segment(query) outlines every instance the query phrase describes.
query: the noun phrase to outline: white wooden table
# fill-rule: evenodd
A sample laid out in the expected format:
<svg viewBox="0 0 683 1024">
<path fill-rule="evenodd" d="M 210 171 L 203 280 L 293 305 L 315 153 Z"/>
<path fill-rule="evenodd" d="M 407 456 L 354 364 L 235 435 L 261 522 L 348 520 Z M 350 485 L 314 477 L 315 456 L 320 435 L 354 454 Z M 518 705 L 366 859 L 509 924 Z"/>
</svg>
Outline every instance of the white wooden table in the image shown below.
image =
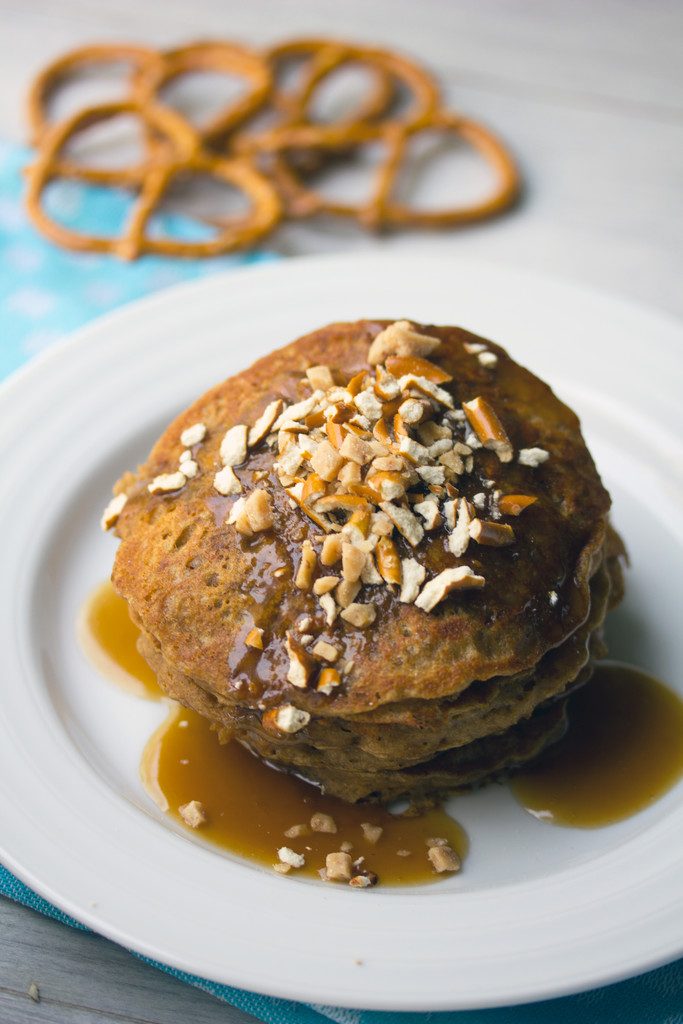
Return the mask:
<svg viewBox="0 0 683 1024">
<path fill-rule="evenodd" d="M 23 140 L 22 99 L 30 76 L 47 60 L 71 46 L 100 39 L 136 40 L 167 44 L 213 35 L 260 43 L 295 34 L 330 34 L 400 47 L 440 73 L 448 99 L 461 110 L 490 122 L 513 143 L 527 182 L 526 198 L 514 215 L 446 237 L 454 250 L 565 276 L 682 314 L 683 140 L 683 77 L 679 52 L 683 30 L 683 5 L 677 0 L 545 0 L 325 0 L 58 0 L 0 0 L 0 138 Z M 0 1020 L 9 1024 L 103 1024 L 107 1022 L 240 1022 L 248 1017 L 144 965 L 102 938 L 74 932 L 0 899 Z M 378 244 L 341 225 L 322 232 L 310 225 L 280 230 L 275 243 L 283 253 L 305 253 Z M 41 1003 L 33 1003 L 25 992 L 33 979 L 40 985 Z"/>
</svg>

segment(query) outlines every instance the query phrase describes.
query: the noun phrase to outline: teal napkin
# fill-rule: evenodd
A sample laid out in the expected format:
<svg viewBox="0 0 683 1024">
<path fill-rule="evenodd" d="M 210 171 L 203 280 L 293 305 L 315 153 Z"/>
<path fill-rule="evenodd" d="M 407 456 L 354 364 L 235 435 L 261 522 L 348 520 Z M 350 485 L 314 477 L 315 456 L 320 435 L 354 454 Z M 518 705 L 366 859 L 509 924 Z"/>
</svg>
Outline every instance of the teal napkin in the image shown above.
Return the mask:
<svg viewBox="0 0 683 1024">
<path fill-rule="evenodd" d="M 158 257 L 145 257 L 129 265 L 105 256 L 71 253 L 57 249 L 37 235 L 28 223 L 21 206 L 21 169 L 29 157 L 25 149 L 0 144 L 0 379 L 92 317 L 170 284 L 273 257 L 255 253 L 196 261 L 175 261 Z M 683 960 L 629 981 L 575 996 L 512 1008 L 432 1014 L 384 1013 L 307 1005 L 263 996 L 205 980 L 141 956 L 142 960 L 270 1024 L 320 1024 L 325 1017 L 339 1024 L 424 1024 L 438 1021 L 447 1024 L 669 1024 L 683 1024 Z M 99 234 L 115 233 L 125 213 L 125 199 L 114 191 L 64 181 L 53 184 L 49 194 L 50 211 L 74 228 L 95 223 Z M 0 865 L 0 894 L 71 927 L 86 930 L 84 926 L 41 898 Z M 206 228 L 180 216 L 162 217 L 159 229 L 183 238 L 198 237 Z"/>
</svg>

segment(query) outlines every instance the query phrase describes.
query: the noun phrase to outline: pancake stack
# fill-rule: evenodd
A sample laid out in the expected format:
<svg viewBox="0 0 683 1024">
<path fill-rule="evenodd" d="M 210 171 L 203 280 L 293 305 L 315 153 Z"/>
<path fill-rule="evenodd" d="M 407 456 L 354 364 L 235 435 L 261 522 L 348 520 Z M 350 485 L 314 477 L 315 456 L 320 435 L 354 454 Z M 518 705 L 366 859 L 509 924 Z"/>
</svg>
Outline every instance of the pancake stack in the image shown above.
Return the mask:
<svg viewBox="0 0 683 1024">
<path fill-rule="evenodd" d="M 325 327 L 275 352 L 208 392 L 167 428 L 143 466 L 119 480 L 102 522 L 121 536 L 112 578 L 142 633 L 141 649 L 168 695 L 199 712 L 271 765 L 298 775 L 348 801 L 410 799 L 417 803 L 499 776 L 534 757 L 566 730 L 566 697 L 590 678 L 594 660 L 601 655 L 604 617 L 621 596 L 623 547 L 608 523 L 610 501 L 581 435 L 578 419 L 544 383 L 513 361 L 502 348 L 459 328 L 426 326 L 406 321 L 362 321 Z"/>
</svg>

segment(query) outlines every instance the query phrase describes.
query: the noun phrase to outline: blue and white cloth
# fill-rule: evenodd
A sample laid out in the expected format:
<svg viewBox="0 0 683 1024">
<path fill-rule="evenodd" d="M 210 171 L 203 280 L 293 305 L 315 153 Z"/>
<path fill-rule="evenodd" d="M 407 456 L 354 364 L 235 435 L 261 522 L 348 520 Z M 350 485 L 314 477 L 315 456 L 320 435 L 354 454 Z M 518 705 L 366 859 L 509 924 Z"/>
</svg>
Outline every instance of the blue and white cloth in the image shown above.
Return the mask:
<svg viewBox="0 0 683 1024">
<path fill-rule="evenodd" d="M 127 302 L 174 283 L 273 257 L 256 253 L 194 261 L 147 256 L 127 265 L 107 256 L 72 253 L 58 249 L 35 233 L 22 209 L 22 168 L 30 155 L 22 148 L 0 144 L 0 379 L 90 319 Z M 301 1004 L 255 994 L 202 979 L 155 961 L 139 957 L 155 967 L 257 1017 L 268 1024 L 324 1024 L 325 1019 L 345 1024 L 576 1024 L 683 1024 L 683 961 L 618 984 L 571 997 L 509 1008 L 431 1014 L 371 1012 Z M 114 191 L 63 180 L 50 187 L 50 212 L 75 229 L 96 223 L 99 235 L 116 232 L 125 213 L 125 200 Z M 36 894 L 0 865 L 0 894 L 73 928 L 86 929 Z M 204 228 L 182 217 L 170 215 L 161 219 L 161 229 L 179 237 L 196 238 Z"/>
</svg>

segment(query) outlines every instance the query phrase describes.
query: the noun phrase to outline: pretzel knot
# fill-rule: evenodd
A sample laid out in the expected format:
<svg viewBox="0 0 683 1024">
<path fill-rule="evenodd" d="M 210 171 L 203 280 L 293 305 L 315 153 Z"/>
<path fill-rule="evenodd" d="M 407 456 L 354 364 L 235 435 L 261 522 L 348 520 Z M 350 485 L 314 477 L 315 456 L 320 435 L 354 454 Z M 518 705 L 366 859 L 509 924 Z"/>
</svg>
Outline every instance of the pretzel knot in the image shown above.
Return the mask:
<svg viewBox="0 0 683 1024">
<path fill-rule="evenodd" d="M 28 99 L 28 118 L 38 157 L 28 173 L 27 210 L 37 229 L 62 247 L 108 253 L 127 260 L 148 252 L 177 256 L 209 256 L 252 245 L 273 229 L 284 215 L 297 219 L 321 213 L 353 218 L 371 230 L 461 225 L 492 216 L 512 205 L 521 187 L 514 161 L 501 141 L 482 125 L 442 108 L 438 87 L 431 75 L 415 62 L 392 51 L 321 38 L 301 38 L 279 43 L 260 53 L 229 41 L 200 41 L 162 53 L 142 46 L 110 44 L 79 48 L 49 64 L 34 81 Z M 395 199 L 396 186 L 412 139 L 424 132 L 455 136 L 474 148 L 493 171 L 495 182 L 485 199 L 440 210 L 418 209 Z M 208 240 L 192 241 L 160 237 L 152 230 L 154 214 L 175 181 L 194 175 L 211 175 L 238 190 L 249 200 L 249 211 L 242 217 L 211 221 L 218 231 Z M 124 232 L 118 239 L 79 233 L 51 219 L 44 206 L 44 191 L 54 178 L 67 178 L 132 190 L 136 194 Z M 50 127 L 47 112 L 49 101 L 62 82 L 81 68 L 115 62 L 130 64 L 129 94 L 117 101 L 86 108 Z M 84 163 L 69 156 L 66 148 L 72 139 L 91 125 L 128 114 L 143 125 L 144 156 L 127 166 L 108 168 Z M 246 83 L 243 93 L 201 124 L 195 126 L 169 103 L 165 87 L 178 78 L 198 71 L 236 76 Z M 308 184 L 309 177 L 331 162 L 348 158 L 372 143 L 384 153 L 370 194 L 366 202 L 353 204 L 327 199 Z M 332 121 L 319 120 L 315 113 L 317 95 L 337 71 L 362 68 L 370 77 L 369 91 Z M 278 84 L 282 70 L 292 63 L 300 65 L 294 86 Z M 265 130 L 258 125 L 266 112 L 274 123 Z"/>
<path fill-rule="evenodd" d="M 79 251 L 93 251 L 112 254 L 126 260 L 148 253 L 193 257 L 210 256 L 252 244 L 271 230 L 281 216 L 281 202 L 271 183 L 246 160 L 221 158 L 204 150 L 196 132 L 183 118 L 167 108 L 141 105 L 137 100 L 125 100 L 95 106 L 74 114 L 47 132 L 35 163 L 29 168 L 26 204 L 31 218 L 42 233 L 59 245 Z M 157 138 L 157 144 L 145 163 L 139 179 L 129 170 L 128 183 L 139 187 L 124 233 L 118 238 L 81 234 L 57 222 L 47 214 L 43 202 L 45 190 L 51 181 L 63 175 L 65 165 L 60 159 L 61 152 L 68 141 L 86 128 L 122 114 L 136 115 Z M 250 202 L 250 209 L 246 216 L 223 225 L 213 238 L 201 241 L 184 241 L 151 236 L 146 230 L 154 211 L 175 178 L 190 173 L 210 174 L 243 192 Z"/>
<path fill-rule="evenodd" d="M 457 226 L 486 218 L 509 207 L 519 195 L 520 181 L 515 164 L 502 142 L 484 126 L 453 113 L 438 110 L 414 123 L 404 124 L 398 122 L 358 125 L 321 132 L 316 128 L 302 126 L 272 133 L 261 141 L 273 154 L 273 175 L 285 199 L 288 216 L 307 217 L 322 214 L 353 218 L 371 230 L 408 227 L 435 228 Z M 426 132 L 452 135 L 462 139 L 480 154 L 493 170 L 495 179 L 489 195 L 475 202 L 437 210 L 419 209 L 393 200 L 392 195 L 411 139 Z M 307 185 L 287 157 L 289 148 L 312 146 L 332 151 L 356 149 L 371 143 L 379 143 L 384 152 L 370 196 L 366 202 L 354 204 L 329 199 Z"/>
</svg>

